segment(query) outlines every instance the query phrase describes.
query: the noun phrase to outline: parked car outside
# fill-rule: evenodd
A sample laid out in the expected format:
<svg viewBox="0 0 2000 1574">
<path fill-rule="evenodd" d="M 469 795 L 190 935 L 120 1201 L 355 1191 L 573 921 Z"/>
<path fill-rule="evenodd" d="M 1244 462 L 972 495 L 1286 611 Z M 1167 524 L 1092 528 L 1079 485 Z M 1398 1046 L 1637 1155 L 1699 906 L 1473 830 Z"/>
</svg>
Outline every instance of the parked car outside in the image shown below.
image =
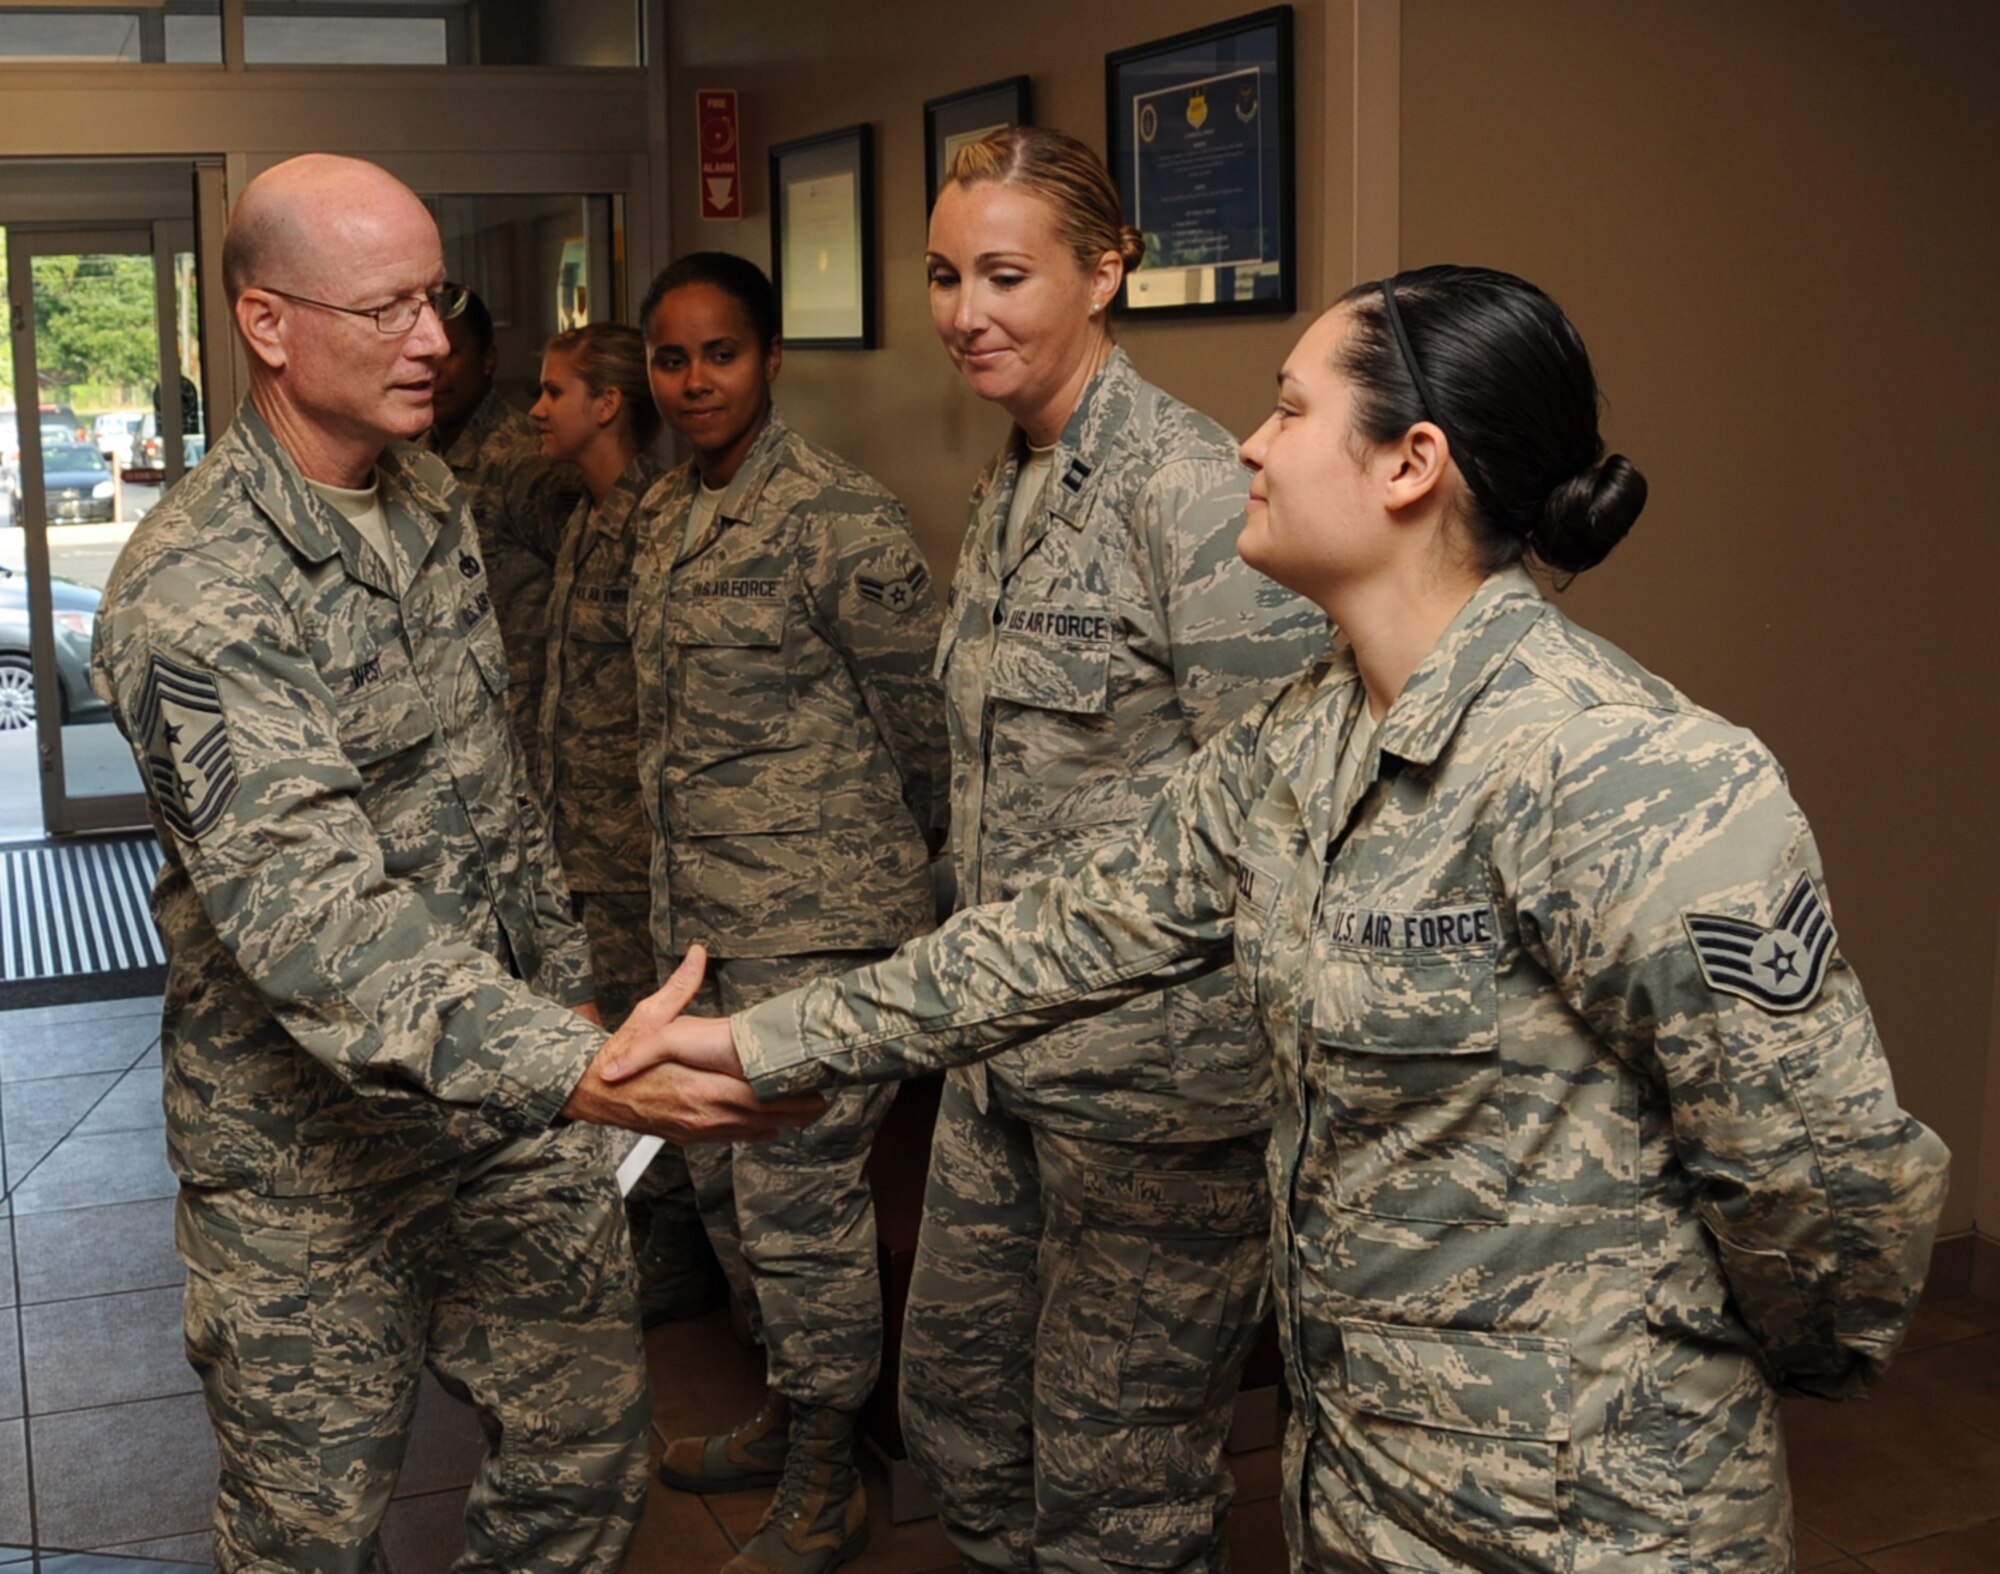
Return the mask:
<svg viewBox="0 0 2000 1574">
<path fill-rule="evenodd" d="M 135 434 L 139 424 L 142 412 L 134 411 L 116 411 L 98 415 L 94 423 L 95 440 L 99 451 L 115 469 L 131 465 Z"/>
<path fill-rule="evenodd" d="M 47 523 L 108 522 L 115 518 L 115 487 L 111 469 L 98 449 L 71 441 L 65 445 L 52 445 L 45 440 L 42 456 Z M 20 468 L 16 467 L 8 478 L 11 518 L 18 523 L 23 517 L 23 488 Z"/>
<path fill-rule="evenodd" d="M 131 463 L 136 468 L 163 469 L 165 465 L 165 449 L 161 439 L 157 417 L 150 413 L 143 413 L 135 430 Z M 187 433 L 183 438 L 183 467 L 190 470 L 204 457 L 206 449 L 205 433 Z"/>
<path fill-rule="evenodd" d="M 109 708 L 92 690 L 89 681 L 90 650 L 100 591 L 56 576 L 51 584 L 61 717 L 64 724 L 108 722 Z M 0 564 L 0 733 L 35 726 L 36 712 L 25 576 Z"/>
</svg>

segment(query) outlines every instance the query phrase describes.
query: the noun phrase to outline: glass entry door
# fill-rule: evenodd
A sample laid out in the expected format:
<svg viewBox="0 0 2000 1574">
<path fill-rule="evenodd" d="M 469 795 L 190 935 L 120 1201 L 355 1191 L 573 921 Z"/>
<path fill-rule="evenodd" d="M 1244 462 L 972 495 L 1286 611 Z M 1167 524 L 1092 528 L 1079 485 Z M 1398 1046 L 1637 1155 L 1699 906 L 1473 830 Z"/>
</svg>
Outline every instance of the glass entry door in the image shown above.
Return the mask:
<svg viewBox="0 0 2000 1574">
<path fill-rule="evenodd" d="M 131 528 L 205 450 L 207 414 L 201 394 L 200 344 L 192 226 L 182 220 L 128 228 L 47 230 L 16 226 L 5 232 L 14 409 L 0 414 L 0 504 L 8 513 L 0 538 L 0 621 L 21 614 L 27 647 L 0 631 L 0 779 L 11 794 L 32 734 L 32 769 L 39 778 L 43 829 L 52 835 L 145 824 L 144 794 L 129 749 L 88 684 L 89 651 L 100 593 Z"/>
</svg>

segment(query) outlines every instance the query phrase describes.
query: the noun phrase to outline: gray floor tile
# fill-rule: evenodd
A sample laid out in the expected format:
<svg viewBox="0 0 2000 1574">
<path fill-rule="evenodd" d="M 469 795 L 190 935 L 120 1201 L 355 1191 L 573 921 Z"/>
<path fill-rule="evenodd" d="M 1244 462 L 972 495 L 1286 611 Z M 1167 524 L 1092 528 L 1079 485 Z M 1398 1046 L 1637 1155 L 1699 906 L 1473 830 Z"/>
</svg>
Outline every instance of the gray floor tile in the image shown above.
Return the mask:
<svg viewBox="0 0 2000 1574">
<path fill-rule="evenodd" d="M 0 1422 L 21 1417 L 25 1412 L 21 1380 L 20 1338 L 16 1312 L 0 1313 Z"/>
<path fill-rule="evenodd" d="M 10 1187 L 19 1183 L 114 1089 L 120 1079 L 117 1073 L 96 1073 L 16 1082 L 0 1087 L 0 1141 L 4 1141 Z"/>
<path fill-rule="evenodd" d="M 186 1275 L 175 1251 L 173 1237 L 173 1196 L 71 1211 L 22 1215 L 13 1225 L 22 1301 L 27 1304 L 144 1289 L 180 1286 Z"/>
<path fill-rule="evenodd" d="M 126 1130 L 163 1130 L 166 1122 L 162 1099 L 162 1069 L 157 1063 L 147 1062 L 135 1067 L 124 1075 L 104 1098 L 89 1111 L 77 1129 L 79 1136 Z"/>
<path fill-rule="evenodd" d="M 33 1533 L 29 1505 L 25 1422 L 16 1420 L 0 1424 L 0 1544 L 11 1546 L 31 1544 Z"/>
<path fill-rule="evenodd" d="M 116 1017 L 98 1021 L 58 1023 L 21 1023 L 10 1013 L 0 1021 L 0 1083 L 95 1072 L 122 1073 L 158 1042 L 159 1021 L 146 1016 Z"/>
<path fill-rule="evenodd" d="M 33 1548 L 0 1545 L 0 1568 L 10 1568 L 32 1562 L 34 1555 Z"/>
<path fill-rule="evenodd" d="M 416 1496 L 468 1485 L 485 1451 L 485 1439 L 474 1411 L 445 1392 L 427 1372 L 422 1376 L 417 1410 L 395 1496 Z"/>
<path fill-rule="evenodd" d="M 170 1288 L 27 1306 L 21 1309 L 21 1337 L 30 1406 L 35 1416 L 195 1392 L 199 1381 L 187 1362 L 183 1344 L 182 1291 Z"/>
<path fill-rule="evenodd" d="M 167 1561 L 151 1558 L 133 1558 L 107 1552 L 86 1553 L 43 1556 L 40 1566 L 42 1574 L 188 1574 L 192 1565 L 184 1561 Z"/>
<path fill-rule="evenodd" d="M 187 1567 L 207 1569 L 213 1564 L 213 1534 L 205 1533 L 111 1546 L 99 1549 L 108 1555 L 159 1560 L 174 1568 L 177 1574 L 184 1574 Z"/>
<path fill-rule="evenodd" d="M 89 1548 L 199 1533 L 211 1527 L 217 1476 L 217 1455 L 201 1397 L 184 1396 L 34 1418 L 29 1422 L 36 1465 L 36 1494 L 41 1539 L 48 1546 Z"/>
<path fill-rule="evenodd" d="M 69 1137 L 12 1189 L 12 1200 L 17 1216 L 175 1195 L 179 1186 L 167 1163 L 163 1135 L 156 1130 Z"/>
<path fill-rule="evenodd" d="M 0 1308 L 12 1306 L 16 1300 L 15 1255 L 11 1229 L 0 1219 Z"/>
<path fill-rule="evenodd" d="M 50 1024 L 89 1024 L 103 1019 L 150 1016 L 157 1021 L 161 1012 L 161 999 L 156 994 L 119 999 L 37 1007 L 22 1011 L 0 1014 L 0 1027 L 18 1019 Z"/>
</svg>

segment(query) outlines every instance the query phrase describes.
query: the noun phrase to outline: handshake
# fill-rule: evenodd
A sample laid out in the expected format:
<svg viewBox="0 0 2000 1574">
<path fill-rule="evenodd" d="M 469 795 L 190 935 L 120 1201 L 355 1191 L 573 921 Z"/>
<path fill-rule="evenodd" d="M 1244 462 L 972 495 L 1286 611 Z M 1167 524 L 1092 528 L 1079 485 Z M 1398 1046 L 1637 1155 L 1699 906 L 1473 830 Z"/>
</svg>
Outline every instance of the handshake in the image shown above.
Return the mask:
<svg viewBox="0 0 2000 1574">
<path fill-rule="evenodd" d="M 625 1128 L 683 1143 L 759 1141 L 814 1121 L 825 1108 L 825 1099 L 808 1093 L 760 1103 L 744 1078 L 727 1019 L 681 1015 L 701 986 L 707 960 L 702 946 L 694 945 L 664 986 L 637 1006 L 624 1024 L 606 1041 L 562 1108 L 564 1117 Z"/>
</svg>

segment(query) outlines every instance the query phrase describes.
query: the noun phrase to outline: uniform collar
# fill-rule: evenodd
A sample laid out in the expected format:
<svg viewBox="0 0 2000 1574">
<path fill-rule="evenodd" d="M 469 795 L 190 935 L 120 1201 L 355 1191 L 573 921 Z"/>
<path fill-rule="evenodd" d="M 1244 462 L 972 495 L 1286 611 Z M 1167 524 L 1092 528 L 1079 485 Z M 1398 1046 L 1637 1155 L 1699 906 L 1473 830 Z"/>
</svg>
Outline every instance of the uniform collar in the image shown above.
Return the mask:
<svg viewBox="0 0 2000 1574">
<path fill-rule="evenodd" d="M 455 472 L 469 467 L 478 461 L 480 451 L 490 435 L 514 414 L 513 408 L 503 399 L 496 386 L 489 388 L 448 450 L 439 450 L 427 436 L 424 445 L 440 455 Z"/>
<path fill-rule="evenodd" d="M 1529 572 L 1516 564 L 1486 577 L 1415 671 L 1379 725 L 1376 741 L 1382 751 L 1418 765 L 1431 765 L 1444 750 L 1469 709 L 1530 628 L 1550 609 Z"/>
<path fill-rule="evenodd" d="M 613 538 L 624 535 L 631 517 L 660 478 L 660 467 L 650 454 L 642 450 L 620 475 L 599 506 L 591 507 L 586 497 L 586 529 L 595 536 Z"/>
<path fill-rule="evenodd" d="M 728 522 L 754 518 L 758 500 L 793 434 L 774 404 L 761 430 L 729 483 L 725 486 L 711 518 L 697 538 L 673 544 L 675 562 L 691 559 L 714 543 Z M 647 511 L 669 519 L 684 520 L 702 486 L 698 467 L 690 460 L 659 482 L 646 497 Z"/>
<path fill-rule="evenodd" d="M 361 536 L 310 488 L 296 464 L 246 396 L 220 445 L 252 500 L 282 538 L 307 561 L 322 562 L 343 555 L 351 573 L 372 583 L 379 577 L 366 570 L 370 556 L 360 552 Z M 416 565 L 426 560 L 449 508 L 443 489 L 450 475 L 441 460 L 410 444 L 396 444 L 379 455 L 376 468 L 383 510 L 394 532 L 403 521 L 418 527 L 420 542 L 399 541 Z"/>
</svg>

